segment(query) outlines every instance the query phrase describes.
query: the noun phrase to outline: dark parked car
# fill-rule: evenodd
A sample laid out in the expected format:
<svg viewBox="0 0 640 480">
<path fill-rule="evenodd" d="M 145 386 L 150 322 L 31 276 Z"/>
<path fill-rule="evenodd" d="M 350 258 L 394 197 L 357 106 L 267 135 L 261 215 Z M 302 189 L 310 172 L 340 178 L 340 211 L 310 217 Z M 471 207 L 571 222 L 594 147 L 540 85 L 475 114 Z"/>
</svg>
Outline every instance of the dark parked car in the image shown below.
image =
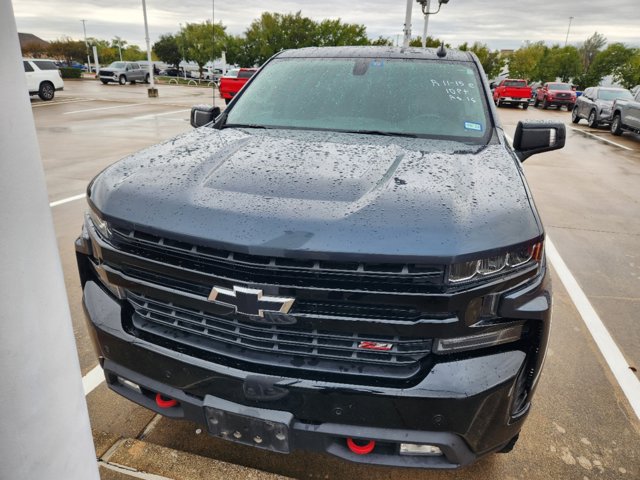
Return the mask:
<svg viewBox="0 0 640 480">
<path fill-rule="evenodd" d="M 278 53 L 262 67 L 221 115 L 219 108 L 193 107 L 191 124 L 202 127 L 131 156 L 107 168 L 88 185 L 89 210 L 76 249 L 87 321 L 110 389 L 156 412 L 201 423 L 215 437 L 281 453 L 302 449 L 326 452 L 354 462 L 424 468 L 457 468 L 491 452 L 511 450 L 528 415 L 545 356 L 550 324 L 551 294 L 544 252 L 545 235 L 520 163 L 532 154 L 562 148 L 566 132 L 562 123 L 519 122 L 511 148 L 505 139 L 482 68 L 475 56 L 467 52 L 379 47 L 306 48 Z M 403 85 L 402 94 L 389 94 L 391 85 Z"/>
<path fill-rule="evenodd" d="M 603 124 L 610 124 L 611 120 L 613 103 L 615 99 L 628 100 L 634 100 L 629 90 L 620 88 L 604 87 L 591 87 L 586 89 L 582 95 L 577 98 L 572 114 L 572 122 L 576 124 L 583 118 L 587 120 L 589 127 L 596 128 Z"/>
<path fill-rule="evenodd" d="M 622 135 L 624 131 L 640 134 L 640 88 L 635 92 L 633 100 L 629 100 L 625 99 L 615 100 L 612 106 L 611 127 L 610 129 L 612 134 L 617 136 Z"/>
</svg>

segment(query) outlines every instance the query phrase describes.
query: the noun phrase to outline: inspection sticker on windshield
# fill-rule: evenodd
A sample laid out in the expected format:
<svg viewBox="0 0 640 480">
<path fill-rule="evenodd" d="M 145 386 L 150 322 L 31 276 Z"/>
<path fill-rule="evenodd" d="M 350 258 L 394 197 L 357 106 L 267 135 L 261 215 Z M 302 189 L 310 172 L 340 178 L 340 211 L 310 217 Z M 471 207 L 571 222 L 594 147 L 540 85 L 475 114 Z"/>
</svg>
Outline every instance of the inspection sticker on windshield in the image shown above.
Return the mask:
<svg viewBox="0 0 640 480">
<path fill-rule="evenodd" d="M 482 125 L 478 123 L 470 122 L 465 122 L 464 124 L 464 128 L 467 130 L 482 131 Z"/>
</svg>

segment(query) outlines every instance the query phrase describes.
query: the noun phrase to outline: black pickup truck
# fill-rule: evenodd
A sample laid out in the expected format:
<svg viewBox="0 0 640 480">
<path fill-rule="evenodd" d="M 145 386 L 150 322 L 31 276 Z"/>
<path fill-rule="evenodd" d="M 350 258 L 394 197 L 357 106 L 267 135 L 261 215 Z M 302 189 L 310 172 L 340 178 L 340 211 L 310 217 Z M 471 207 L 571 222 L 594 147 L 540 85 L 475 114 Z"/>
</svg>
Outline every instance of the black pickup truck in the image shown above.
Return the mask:
<svg viewBox="0 0 640 480">
<path fill-rule="evenodd" d="M 283 454 L 300 449 L 326 452 L 348 460 L 370 464 L 428 468 L 456 468 L 490 452 L 511 450 L 528 414 L 545 355 L 550 324 L 551 296 L 544 253 L 544 232 L 520 163 L 534 153 L 562 148 L 566 134 L 562 123 L 519 123 L 512 147 L 505 140 L 481 66 L 474 54 L 451 50 L 350 47 L 282 51 L 267 62 L 221 114 L 219 107 L 193 107 L 193 131 L 124 158 L 99 174 L 87 187 L 89 209 L 76 248 L 86 314 L 109 388 L 162 415 L 199 422 L 211 435 Z"/>
</svg>

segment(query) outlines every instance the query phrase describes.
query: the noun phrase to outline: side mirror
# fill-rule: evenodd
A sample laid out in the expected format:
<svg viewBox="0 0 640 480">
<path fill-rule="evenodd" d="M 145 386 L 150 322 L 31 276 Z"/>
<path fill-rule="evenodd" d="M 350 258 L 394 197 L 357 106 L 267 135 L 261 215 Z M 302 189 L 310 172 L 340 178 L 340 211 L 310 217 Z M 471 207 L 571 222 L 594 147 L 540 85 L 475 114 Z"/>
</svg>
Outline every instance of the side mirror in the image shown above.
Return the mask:
<svg viewBox="0 0 640 480">
<path fill-rule="evenodd" d="M 513 142 L 513 147 L 518 158 L 522 162 L 532 155 L 544 152 L 560 149 L 564 147 L 566 138 L 566 133 L 565 124 L 558 122 L 546 122 L 520 121 L 517 126 Z"/>
<path fill-rule="evenodd" d="M 210 105 L 197 105 L 192 107 L 190 117 L 190 122 L 193 127 L 196 128 L 206 125 L 214 121 L 221 113 L 220 107 L 214 107 Z"/>
</svg>

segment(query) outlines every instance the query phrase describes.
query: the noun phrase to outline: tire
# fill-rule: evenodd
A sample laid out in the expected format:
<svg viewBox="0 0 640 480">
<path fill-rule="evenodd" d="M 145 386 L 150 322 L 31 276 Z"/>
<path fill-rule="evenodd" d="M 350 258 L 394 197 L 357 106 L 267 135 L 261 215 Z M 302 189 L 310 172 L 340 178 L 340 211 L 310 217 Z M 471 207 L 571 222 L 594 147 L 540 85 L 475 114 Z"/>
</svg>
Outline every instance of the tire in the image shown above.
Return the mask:
<svg viewBox="0 0 640 480">
<path fill-rule="evenodd" d="M 147 73 L 145 76 L 145 78 L 144 83 L 149 84 L 150 82 L 150 75 Z"/>
<path fill-rule="evenodd" d="M 610 129 L 611 133 L 616 136 L 620 136 L 623 132 L 622 128 L 621 115 L 618 113 L 616 113 L 611 124 Z"/>
<path fill-rule="evenodd" d="M 544 110 L 548 109 L 549 105 L 546 98 L 544 98 L 542 103 L 542 107 Z"/>
<path fill-rule="evenodd" d="M 101 80 L 101 82 L 104 86 L 105 85 L 109 83 L 107 80 Z"/>
<path fill-rule="evenodd" d="M 517 442 L 519 437 L 519 433 L 518 433 L 505 445 L 499 450 L 496 452 L 502 454 L 511 452 L 515 446 L 516 442 Z"/>
<path fill-rule="evenodd" d="M 118 81 L 119 84 L 121 85 L 125 85 L 127 80 L 125 75 L 120 75 Z"/>
<path fill-rule="evenodd" d="M 572 123 L 577 124 L 578 124 L 581 118 L 580 117 L 578 113 L 578 109 L 574 107 L 572 110 Z"/>
<path fill-rule="evenodd" d="M 529 105 L 530 104 L 526 103 L 521 106 L 523 106 L 523 110 L 527 110 L 529 106 Z"/>
<path fill-rule="evenodd" d="M 537 97 L 536 96 L 534 103 L 534 107 L 538 108 L 540 103 Z"/>
<path fill-rule="evenodd" d="M 55 93 L 55 86 L 50 82 L 46 81 L 41 83 L 39 88 L 38 95 L 42 100 L 47 101 L 53 100 Z"/>
<path fill-rule="evenodd" d="M 596 110 L 594 109 L 593 111 L 592 109 L 587 120 L 588 122 L 588 126 L 591 128 L 597 128 L 599 124 L 598 125 Z"/>
<path fill-rule="evenodd" d="M 570 104 L 566 105 L 566 107 L 568 112 L 572 112 L 573 108 L 574 110 L 574 105 L 571 105 Z"/>
</svg>

